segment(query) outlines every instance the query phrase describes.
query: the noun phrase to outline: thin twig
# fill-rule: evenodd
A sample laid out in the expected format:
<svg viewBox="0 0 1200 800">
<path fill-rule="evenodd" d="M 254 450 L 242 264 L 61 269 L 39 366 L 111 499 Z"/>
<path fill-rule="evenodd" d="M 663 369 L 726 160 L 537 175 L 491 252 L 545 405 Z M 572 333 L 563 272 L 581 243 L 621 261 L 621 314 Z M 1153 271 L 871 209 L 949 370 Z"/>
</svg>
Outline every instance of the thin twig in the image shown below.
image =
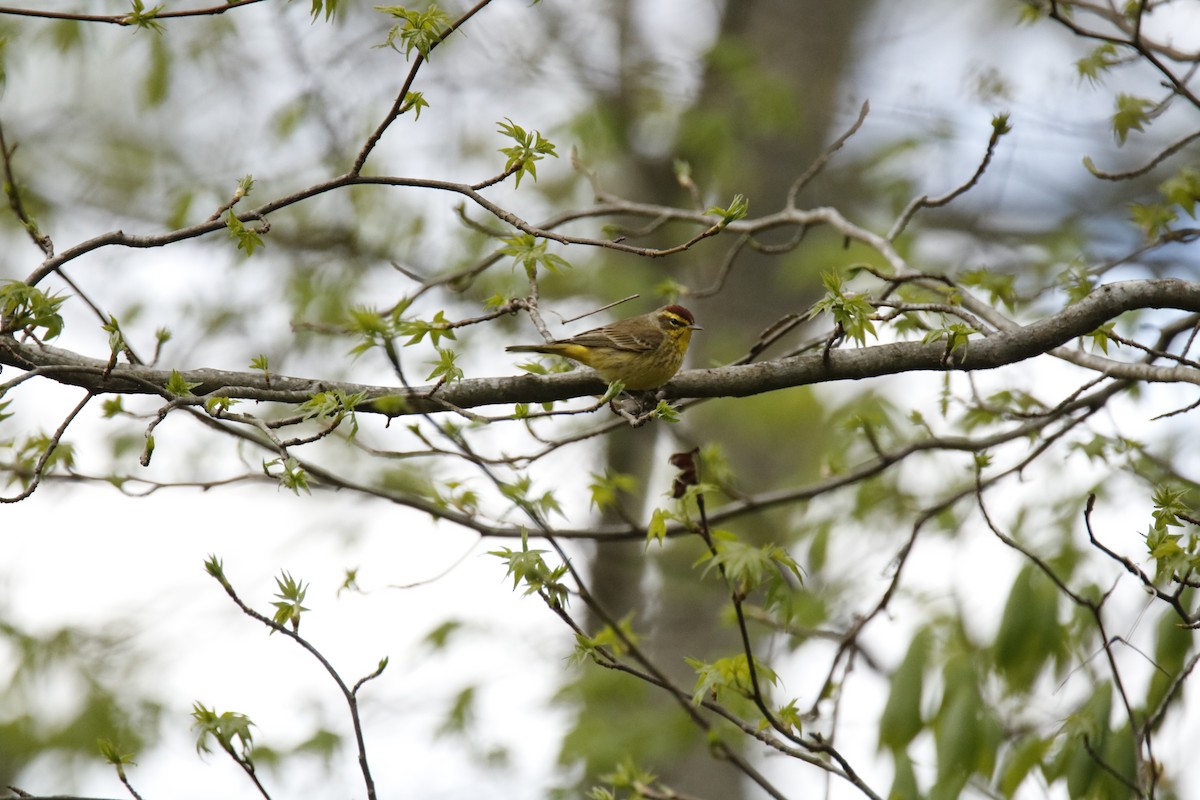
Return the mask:
<svg viewBox="0 0 1200 800">
<path fill-rule="evenodd" d="M 38 248 L 48 257 L 53 256 L 54 246 L 50 236 L 42 233 L 33 219 L 25 208 L 18 182 L 13 169 L 12 161 L 17 145 L 9 147 L 6 141 L 2 124 L 0 124 L 0 159 L 3 165 L 5 189 L 8 196 L 10 208 Z"/>
<path fill-rule="evenodd" d="M 129 14 L 97 15 L 14 7 L 0 7 L 0 15 L 20 16 L 59 20 L 113 24 L 121 26 L 129 26 L 133 23 Z M 262 2 L 264 0 L 228 0 L 228 2 L 218 5 L 193 9 L 170 11 L 159 11 L 152 16 L 153 20 L 210 16 L 216 16 L 237 8 Z"/>
<path fill-rule="evenodd" d="M 1089 157 L 1084 160 L 1084 165 L 1092 175 L 1102 180 L 1115 181 L 1131 180 L 1147 174 L 1166 160 L 1200 138 L 1200 130 L 1186 136 L 1160 151 L 1150 160 L 1141 166 L 1133 169 L 1119 172 L 1106 172 L 1096 167 Z"/>
<path fill-rule="evenodd" d="M 832 158 L 861 127 L 869 112 L 869 101 L 864 101 L 860 107 L 857 118 L 845 132 L 840 136 L 797 178 L 788 191 L 786 202 L 786 207 L 795 208 L 798 195 L 824 168 Z"/>
<path fill-rule="evenodd" d="M 0 504 L 10 504 L 24 500 L 33 494 L 41 483 L 47 465 L 59 446 L 62 438 L 69 426 L 95 396 L 90 390 L 67 415 L 46 443 L 44 449 L 35 466 L 29 483 L 21 493 L 11 497 L 0 496 Z"/>
<path fill-rule="evenodd" d="M 368 800 L 376 800 L 375 786 L 367 759 L 361 721 L 358 708 L 357 691 L 366 682 L 378 676 L 386 666 L 386 659 L 371 673 L 358 681 L 353 688 L 347 686 L 337 671 L 321 652 L 297 632 L 286 626 L 279 624 L 245 604 L 238 595 L 229 581 L 223 574 L 213 574 L 227 594 L 243 613 L 274 631 L 294 641 L 316 659 L 337 685 L 348 705 L 355 736 L 359 764 L 363 775 Z"/>
<path fill-rule="evenodd" d="M 923 195 L 913 199 L 896 220 L 886 237 L 889 242 L 894 242 L 903 231 L 916 213 L 923 208 L 934 208 L 946 205 L 972 188 L 979 182 L 991 162 L 1000 139 L 1011 130 L 1006 123 L 994 119 L 990 137 L 983 156 L 975 172 L 966 182 L 939 198 L 931 199 Z"/>
</svg>

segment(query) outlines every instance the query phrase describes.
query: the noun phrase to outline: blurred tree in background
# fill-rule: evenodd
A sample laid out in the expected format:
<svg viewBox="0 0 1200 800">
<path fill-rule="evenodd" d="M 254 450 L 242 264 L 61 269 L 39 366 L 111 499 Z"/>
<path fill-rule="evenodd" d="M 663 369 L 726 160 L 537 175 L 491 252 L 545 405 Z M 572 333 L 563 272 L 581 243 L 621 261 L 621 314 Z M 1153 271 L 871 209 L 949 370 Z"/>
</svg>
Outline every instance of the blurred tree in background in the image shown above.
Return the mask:
<svg viewBox="0 0 1200 800">
<path fill-rule="evenodd" d="M 450 670 L 441 679 L 450 704 L 426 730 L 387 689 L 418 681 L 420 653 L 387 656 L 352 675 L 322 637 L 309 579 L 279 564 L 270 599 L 237 578 L 252 551 L 226 549 L 204 562 L 212 591 L 318 671 L 338 704 L 273 739 L 269 720 L 190 698 L 191 720 L 139 676 L 190 658 L 167 647 L 149 656 L 119 634 L 145 623 L 125 617 L 94 630 L 75 622 L 87 599 L 59 586 L 67 610 L 38 627 L 1 605 L 0 783 L 50 795 L 71 787 L 80 762 L 106 760 L 128 788 L 190 723 L 198 751 L 229 760 L 248 794 L 311 790 L 308 770 L 343 794 L 431 793 L 431 787 L 385 781 L 404 765 L 394 735 L 459 742 L 455 765 L 502 772 L 520 751 L 549 746 L 559 762 L 526 796 L 663 797 L 1180 797 L 1191 778 L 1188 679 L 1196 662 L 1194 456 L 1183 446 L 1200 372 L 1191 350 L 1200 315 L 1192 226 L 1199 190 L 1196 8 L 1178 3 L 1001 2 L 973 4 L 595 2 L 402 7 L 331 1 L 236 0 L 225 4 L 0 9 L 4 79 L 0 139 L 8 205 L 0 302 L 0 454 L 7 493 L 36 523 L 3 526 L 4 563 L 19 577 L 23 539 L 96 523 L 72 498 L 103 484 L 130 532 L 160 529 L 128 495 L 179 498 L 164 536 L 194 534 L 204 508 L 246 526 L 228 499 L 292 495 L 291 521 L 253 532 L 290 546 L 305 516 L 336 502 L 349 530 L 384 519 L 408 562 L 449 529 L 474 535 L 492 573 L 540 606 L 544 640 L 503 639 L 505 648 L 552 662 L 559 727 L 513 717 L 490 729 L 481 690 Z M 571 333 L 666 303 L 684 303 L 700 322 L 687 369 L 654 396 L 630 397 L 552 359 L 510 360 L 503 345 Z M 488 611 L 461 568 L 448 569 L 457 604 L 422 608 L 427 657 L 477 658 L 462 634 Z M 283 675 L 239 653 L 226 619 L 188 643 L 237 657 L 247 691 Z M 344 550 L 381 587 L 405 584 L 396 565 L 350 535 Z M 384 605 L 348 566 L 338 597 Z M 511 699 L 527 706 L 537 680 L 527 672 Z M 162 599 L 141 611 L 181 622 Z M 381 653 L 388 632 L 362 623 Z"/>
</svg>

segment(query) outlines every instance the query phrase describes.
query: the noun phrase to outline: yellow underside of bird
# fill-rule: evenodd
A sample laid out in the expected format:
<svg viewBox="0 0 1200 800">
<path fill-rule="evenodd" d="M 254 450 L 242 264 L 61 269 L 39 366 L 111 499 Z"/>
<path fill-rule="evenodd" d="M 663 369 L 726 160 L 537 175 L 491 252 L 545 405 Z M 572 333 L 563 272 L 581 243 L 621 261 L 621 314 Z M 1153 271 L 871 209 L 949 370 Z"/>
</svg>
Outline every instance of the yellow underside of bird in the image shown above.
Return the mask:
<svg viewBox="0 0 1200 800">
<path fill-rule="evenodd" d="M 583 364 L 595 370 L 608 384 L 619 379 L 628 390 L 641 391 L 659 388 L 668 382 L 680 368 L 691 330 L 683 332 L 683 349 L 672 348 L 656 353 L 644 349 L 620 348 L 596 344 L 581 343 L 577 341 L 548 343 L 543 345 L 519 345 L 506 348 L 511 352 L 528 352 L 561 356 Z"/>
<path fill-rule="evenodd" d="M 627 389 L 638 391 L 656 389 L 666 384 L 680 368 L 694 330 L 699 330 L 690 311 L 678 305 L 668 305 L 650 313 L 617 321 L 572 337 L 534 345 L 519 345 L 506 348 L 510 352 L 529 352 L 561 356 L 581 363 L 597 371 L 609 384 L 619 380 Z"/>
</svg>

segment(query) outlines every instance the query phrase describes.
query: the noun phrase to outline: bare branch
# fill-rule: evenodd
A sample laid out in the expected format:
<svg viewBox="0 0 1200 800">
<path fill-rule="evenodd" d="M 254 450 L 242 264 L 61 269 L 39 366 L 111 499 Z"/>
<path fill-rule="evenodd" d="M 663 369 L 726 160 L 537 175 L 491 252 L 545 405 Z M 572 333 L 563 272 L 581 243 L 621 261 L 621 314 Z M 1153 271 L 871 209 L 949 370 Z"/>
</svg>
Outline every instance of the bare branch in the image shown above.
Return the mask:
<svg viewBox="0 0 1200 800">
<path fill-rule="evenodd" d="M 0 7 L 0 15 L 31 17 L 47 19 L 112 24 L 120 26 L 128 26 L 132 23 L 128 14 L 98 15 L 15 7 Z M 153 19 L 159 20 L 220 15 L 237 8 L 263 2 L 263 0 L 228 0 L 228 2 L 217 5 L 193 9 L 170 11 L 161 11 L 153 15 Z"/>
<path fill-rule="evenodd" d="M 832 158 L 861 127 L 865 121 L 870 109 L 869 101 L 864 101 L 860 107 L 857 117 L 850 127 L 829 146 L 790 187 L 786 201 L 786 208 L 795 208 L 797 196 L 824 168 Z"/>
<path fill-rule="evenodd" d="M 1006 118 L 993 120 L 992 131 L 983 156 L 975 172 L 966 182 L 939 198 L 931 199 L 925 196 L 914 198 L 896 220 L 886 237 L 888 241 L 894 241 L 903 231 L 919 209 L 945 206 L 975 186 L 982 177 L 990 164 L 1000 139 L 1010 131 Z"/>
</svg>

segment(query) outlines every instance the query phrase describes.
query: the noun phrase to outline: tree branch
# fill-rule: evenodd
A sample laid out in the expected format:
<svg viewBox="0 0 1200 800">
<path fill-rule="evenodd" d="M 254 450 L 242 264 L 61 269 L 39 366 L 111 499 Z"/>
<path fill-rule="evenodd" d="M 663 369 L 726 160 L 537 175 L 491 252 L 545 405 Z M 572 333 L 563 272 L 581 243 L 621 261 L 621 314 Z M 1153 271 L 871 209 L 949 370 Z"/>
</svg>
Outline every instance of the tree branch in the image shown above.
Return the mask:
<svg viewBox="0 0 1200 800">
<path fill-rule="evenodd" d="M 864 379 L 917 371 L 975 371 L 1001 367 L 1052 352 L 1110 377 L 1131 380 L 1200 384 L 1200 371 L 1184 365 L 1164 366 L 1116 361 L 1061 347 L 1127 311 L 1142 308 L 1174 309 L 1200 312 L 1200 285 L 1176 279 L 1122 281 L 1099 287 L 1085 299 L 1037 322 L 995 332 L 948 356 L 943 342 L 897 342 L 720 368 L 682 371 L 663 390 L 665 398 L 735 397 L 755 395 L 786 388 L 835 381 Z M 202 368 L 180 372 L 186 381 L 197 384 L 193 405 L 201 405 L 206 398 L 224 397 L 268 402 L 303 403 L 319 392 L 338 389 L 348 394 L 363 393 L 367 399 L 355 411 L 396 416 L 444 412 L 449 405 L 463 409 L 495 404 L 550 402 L 605 393 L 605 384 L 592 373 L 582 370 L 560 375 L 475 378 L 444 385 L 406 388 L 339 382 Z M 164 394 L 172 371 L 122 363 L 110 369 L 108 362 L 39 343 L 19 342 L 12 335 L 0 337 L 0 364 L 24 370 L 41 370 L 43 376 L 59 383 L 83 387 L 96 394 Z"/>
<path fill-rule="evenodd" d="M 120 26 L 128 26 L 132 24 L 129 14 L 98 15 L 30 8 L 0 7 L 0 15 L 32 17 L 45 19 L 114 24 Z M 226 0 L 225 3 L 207 7 L 173 11 L 161 11 L 153 14 L 153 19 L 160 20 L 175 18 L 214 16 L 220 15 L 237 8 L 262 2 L 264 0 Z"/>
</svg>

